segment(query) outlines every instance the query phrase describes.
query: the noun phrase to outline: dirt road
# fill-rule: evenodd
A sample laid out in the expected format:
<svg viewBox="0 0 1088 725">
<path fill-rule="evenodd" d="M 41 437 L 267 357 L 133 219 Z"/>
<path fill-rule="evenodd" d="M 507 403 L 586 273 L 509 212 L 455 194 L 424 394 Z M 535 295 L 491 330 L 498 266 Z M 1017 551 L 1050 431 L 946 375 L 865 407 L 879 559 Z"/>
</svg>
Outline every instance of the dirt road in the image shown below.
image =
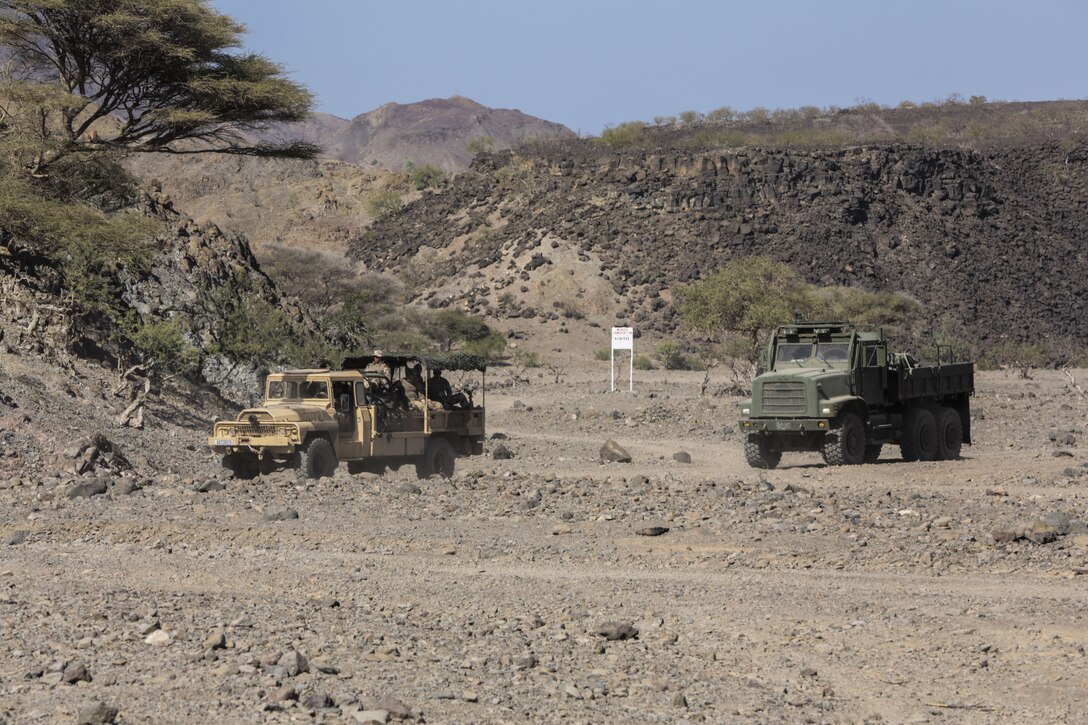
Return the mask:
<svg viewBox="0 0 1088 725">
<path fill-rule="evenodd" d="M 214 466 L 198 444 L 188 472 L 147 477 L 140 491 L 69 500 L 64 481 L 9 481 L 0 492 L 0 711 L 0 720 L 73 722 L 80 710 L 98 701 L 119 709 L 118 722 L 271 721 L 360 722 L 404 717 L 431 722 L 1080 722 L 1088 676 L 1088 600 L 1085 420 L 1088 404 L 1055 372 L 1022 382 L 995 372 L 980 375 L 975 440 L 962 461 L 904 464 L 890 448 L 878 464 L 828 469 L 816 455 L 787 455 L 781 469 L 763 473 L 746 468 L 735 430 L 735 398 L 698 397 L 700 374 L 658 373 L 630 394 L 608 394 L 606 366 L 489 393 L 489 427 L 515 455 L 510 460 L 461 459 L 455 479 L 416 481 L 409 467 L 377 479 L 347 476 L 302 485 L 284 475 L 200 493 Z M 1051 543 L 994 543 L 992 531 L 1031 523 L 1049 514 L 1067 514 L 1066 533 Z M 600 464 L 597 449 L 611 437 L 629 450 L 631 464 Z M 298 519 L 265 520 L 288 506 Z M 1037 420 L 1067 421 L 1056 434 Z M 672 459 L 684 450 L 692 463 Z"/>
</svg>

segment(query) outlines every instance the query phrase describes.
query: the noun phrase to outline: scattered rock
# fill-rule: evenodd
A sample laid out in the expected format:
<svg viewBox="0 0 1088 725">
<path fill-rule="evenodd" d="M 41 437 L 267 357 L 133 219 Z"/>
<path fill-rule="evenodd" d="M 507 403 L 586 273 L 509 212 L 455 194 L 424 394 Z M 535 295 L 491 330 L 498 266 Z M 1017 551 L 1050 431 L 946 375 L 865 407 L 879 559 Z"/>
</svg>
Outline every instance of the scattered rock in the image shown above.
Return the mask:
<svg viewBox="0 0 1088 725">
<path fill-rule="evenodd" d="M 108 486 L 105 479 L 94 479 L 89 481 L 73 485 L 66 491 L 66 497 L 70 499 L 88 499 L 94 496 L 105 494 L 108 490 Z"/>
<path fill-rule="evenodd" d="M 76 725 L 110 725 L 114 723 L 119 713 L 119 709 L 102 702 L 96 702 L 80 709 L 77 714 Z"/>
<path fill-rule="evenodd" d="M 314 710 L 318 710 L 326 708 L 330 708 L 334 706 L 334 702 L 328 694 L 322 693 L 311 693 L 302 698 L 301 703 L 304 707 Z"/>
<path fill-rule="evenodd" d="M 196 490 L 201 493 L 216 492 L 225 490 L 226 486 L 221 482 L 215 479 L 209 479 L 197 485 Z"/>
<path fill-rule="evenodd" d="M 686 464 L 690 464 L 692 461 L 690 453 L 683 451 L 678 451 L 672 455 L 672 459 L 677 462 Z"/>
<path fill-rule="evenodd" d="M 608 641 L 622 641 L 637 638 L 639 634 L 639 630 L 632 625 L 627 623 L 607 622 L 600 625 L 594 630 L 594 634 L 603 637 Z"/>
<path fill-rule="evenodd" d="M 226 638 L 225 633 L 221 630 L 216 630 L 209 635 L 204 641 L 204 650 L 215 650 L 224 649 L 226 646 Z"/>
<path fill-rule="evenodd" d="M 283 702 L 294 701 L 298 699 L 298 694 L 294 686 L 289 684 L 287 684 L 280 687 L 271 693 L 269 699 L 275 702 Z"/>
<path fill-rule="evenodd" d="M 296 650 L 292 649 L 284 653 L 277 662 L 278 666 L 284 669 L 288 676 L 294 677 L 302 673 L 309 672 L 309 664 L 307 658 L 302 654 Z"/>
<path fill-rule="evenodd" d="M 383 709 L 371 709 L 369 710 L 361 710 L 353 713 L 353 717 L 359 724 L 366 725 L 373 723 L 377 723 L 380 725 L 387 725 L 390 716 L 389 712 Z"/>
<path fill-rule="evenodd" d="M 5 542 L 8 546 L 23 544 L 28 540 L 30 533 L 28 530 L 20 529 L 13 532 L 6 538 Z"/>
<path fill-rule="evenodd" d="M 155 646 L 168 646 L 173 640 L 169 633 L 162 629 L 158 629 L 147 636 L 144 641 L 147 644 Z"/>
<path fill-rule="evenodd" d="M 643 528 L 636 530 L 637 535 L 652 537 L 660 536 L 670 531 L 669 527 L 655 526 Z"/>
<path fill-rule="evenodd" d="M 384 695 L 377 703 L 376 709 L 386 711 L 389 718 L 396 720 L 405 720 L 410 718 L 412 714 L 411 709 L 400 700 L 390 695 Z"/>
<path fill-rule="evenodd" d="M 499 443 L 492 451 L 492 459 L 497 460 L 509 460 L 514 458 L 514 454 L 506 445 Z"/>
<path fill-rule="evenodd" d="M 90 682 L 92 679 L 90 674 L 86 667 L 81 663 L 76 662 L 70 664 L 63 669 L 61 681 L 67 684 L 74 684 L 78 682 Z"/>
<path fill-rule="evenodd" d="M 418 495 L 422 493 L 422 489 L 417 484 L 409 482 L 403 482 L 396 487 L 396 489 L 399 493 L 411 495 Z"/>
<path fill-rule="evenodd" d="M 141 486 L 134 480 L 130 478 L 123 478 L 116 480 L 110 490 L 111 495 L 118 496 L 128 496 L 142 490 Z"/>
<path fill-rule="evenodd" d="M 632 461 L 631 455 L 613 439 L 609 439 L 600 449 L 599 453 L 601 461 L 606 462 L 629 463 Z"/>
<path fill-rule="evenodd" d="M 265 511 L 262 517 L 264 521 L 270 522 L 292 520 L 299 518 L 299 513 L 295 510 L 291 508 L 278 508 Z"/>
</svg>

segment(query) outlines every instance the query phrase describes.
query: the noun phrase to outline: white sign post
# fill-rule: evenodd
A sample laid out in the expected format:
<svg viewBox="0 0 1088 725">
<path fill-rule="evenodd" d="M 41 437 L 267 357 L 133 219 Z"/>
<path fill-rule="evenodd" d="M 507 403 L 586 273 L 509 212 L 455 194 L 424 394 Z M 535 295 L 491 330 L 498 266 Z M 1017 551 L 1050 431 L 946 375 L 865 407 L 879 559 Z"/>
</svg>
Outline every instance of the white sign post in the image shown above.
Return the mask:
<svg viewBox="0 0 1088 725">
<path fill-rule="evenodd" d="M 627 350 L 630 352 L 629 363 L 629 391 L 633 391 L 633 343 L 634 337 L 633 328 L 629 327 L 613 327 L 611 330 L 611 390 L 615 392 L 615 350 Z"/>
</svg>

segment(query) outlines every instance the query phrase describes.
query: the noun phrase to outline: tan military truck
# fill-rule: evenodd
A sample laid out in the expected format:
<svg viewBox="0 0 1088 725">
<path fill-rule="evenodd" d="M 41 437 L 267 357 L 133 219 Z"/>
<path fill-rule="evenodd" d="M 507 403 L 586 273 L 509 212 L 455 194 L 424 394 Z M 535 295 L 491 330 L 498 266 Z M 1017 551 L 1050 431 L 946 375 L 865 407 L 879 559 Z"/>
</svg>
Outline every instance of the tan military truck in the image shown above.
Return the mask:
<svg viewBox="0 0 1088 725">
<path fill-rule="evenodd" d="M 484 380 L 486 361 L 475 356 L 460 354 L 439 356 L 391 355 L 376 354 L 373 358 L 349 359 L 340 370 L 320 369 L 289 370 L 267 376 L 264 400 L 260 406 L 243 410 L 234 421 L 217 421 L 207 443 L 222 457 L 224 467 L 240 478 L 249 478 L 281 468 L 296 468 L 304 477 L 314 479 L 332 475 L 339 464 L 345 462 L 350 472 L 379 471 L 413 462 L 420 479 L 434 474 L 452 477 L 457 455 L 481 455 L 485 433 Z M 434 371 L 479 371 L 479 404 L 474 403 L 472 387 L 454 393 L 444 378 L 431 376 Z"/>
</svg>

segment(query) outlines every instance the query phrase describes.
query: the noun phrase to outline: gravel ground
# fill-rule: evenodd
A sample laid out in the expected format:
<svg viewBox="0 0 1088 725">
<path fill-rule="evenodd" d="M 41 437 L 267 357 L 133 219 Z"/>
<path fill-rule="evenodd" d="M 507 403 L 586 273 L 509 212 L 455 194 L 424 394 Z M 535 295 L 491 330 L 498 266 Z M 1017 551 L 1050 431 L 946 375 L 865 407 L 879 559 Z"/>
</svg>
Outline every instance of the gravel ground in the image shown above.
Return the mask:
<svg viewBox="0 0 1088 725">
<path fill-rule="evenodd" d="M 788 454 L 777 471 L 747 469 L 735 429 L 736 397 L 699 397 L 700 373 L 647 373 L 632 394 L 607 392 L 607 364 L 513 387 L 500 385 L 487 394 L 490 440 L 484 457 L 461 459 L 454 479 L 417 481 L 412 469 L 302 483 L 283 473 L 248 483 L 223 478 L 203 446 L 210 411 L 180 398 L 155 398 L 142 431 L 111 427 L 110 380 L 93 370 L 78 370 L 78 392 L 64 391 L 64 377 L 36 379 L 7 356 L 0 384 L 0 547 L 0 721 L 123 722 L 632 722 L 1053 722 L 1082 720 L 1087 673 L 1085 613 L 1088 597 L 1088 450 L 1085 445 L 1088 400 L 1059 372 L 1041 372 L 1026 382 L 997 372 L 979 375 L 974 445 L 960 461 L 904 464 L 890 448 L 876 465 L 827 469 L 817 454 Z M 631 463 L 601 463 L 598 449 L 611 438 L 631 453 Z M 512 457 L 492 458 L 500 444 Z"/>
</svg>

